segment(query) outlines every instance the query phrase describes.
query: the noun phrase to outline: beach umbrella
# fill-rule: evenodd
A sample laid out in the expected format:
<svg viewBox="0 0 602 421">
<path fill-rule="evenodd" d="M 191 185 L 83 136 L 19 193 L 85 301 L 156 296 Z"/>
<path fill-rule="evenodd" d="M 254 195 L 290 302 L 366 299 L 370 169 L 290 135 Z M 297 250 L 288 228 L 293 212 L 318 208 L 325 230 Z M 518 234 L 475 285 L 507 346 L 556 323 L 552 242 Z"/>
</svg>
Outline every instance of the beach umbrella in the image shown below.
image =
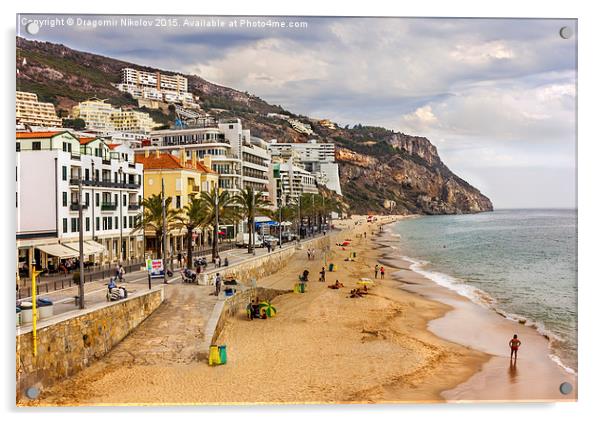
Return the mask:
<svg viewBox="0 0 602 421">
<path fill-rule="evenodd" d="M 372 286 L 374 283 L 373 281 L 366 278 L 362 278 L 362 280 L 358 281 L 357 284 L 362 285 L 368 286 Z"/>
<path fill-rule="evenodd" d="M 277 311 L 276 310 L 269 301 L 263 301 L 259 303 L 259 305 L 260 311 L 264 311 L 267 316 L 267 317 L 271 317 L 275 316 Z"/>
<path fill-rule="evenodd" d="M 342 243 L 342 246 L 347 246 L 351 243 L 347 241 L 346 241 Z"/>
</svg>

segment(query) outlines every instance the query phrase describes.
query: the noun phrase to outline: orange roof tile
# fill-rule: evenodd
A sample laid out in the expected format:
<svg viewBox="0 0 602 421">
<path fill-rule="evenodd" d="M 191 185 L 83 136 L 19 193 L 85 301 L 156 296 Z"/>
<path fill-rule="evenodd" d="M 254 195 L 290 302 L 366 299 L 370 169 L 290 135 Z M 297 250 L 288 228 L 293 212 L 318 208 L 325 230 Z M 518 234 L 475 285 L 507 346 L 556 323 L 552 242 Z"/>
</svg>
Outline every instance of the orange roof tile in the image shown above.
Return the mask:
<svg viewBox="0 0 602 421">
<path fill-rule="evenodd" d="M 65 132 L 63 131 L 48 131 L 44 132 L 16 132 L 16 138 L 19 139 L 29 139 L 48 138 L 52 137 L 56 135 Z"/>
<path fill-rule="evenodd" d="M 146 169 L 185 169 L 201 171 L 202 172 L 215 174 L 216 172 L 210 169 L 203 164 L 198 162 L 196 168 L 193 167 L 190 159 L 183 164 L 181 164 L 180 159 L 176 156 L 170 153 L 162 153 L 158 158 L 155 151 L 151 151 L 149 157 L 142 155 L 136 154 L 136 163 L 142 163 Z"/>
<path fill-rule="evenodd" d="M 80 137 L 79 140 L 81 145 L 85 145 L 97 139 L 96 137 Z"/>
<path fill-rule="evenodd" d="M 121 146 L 121 144 L 107 144 L 108 147 L 110 147 L 108 148 L 112 150 L 118 147 L 119 146 Z"/>
</svg>

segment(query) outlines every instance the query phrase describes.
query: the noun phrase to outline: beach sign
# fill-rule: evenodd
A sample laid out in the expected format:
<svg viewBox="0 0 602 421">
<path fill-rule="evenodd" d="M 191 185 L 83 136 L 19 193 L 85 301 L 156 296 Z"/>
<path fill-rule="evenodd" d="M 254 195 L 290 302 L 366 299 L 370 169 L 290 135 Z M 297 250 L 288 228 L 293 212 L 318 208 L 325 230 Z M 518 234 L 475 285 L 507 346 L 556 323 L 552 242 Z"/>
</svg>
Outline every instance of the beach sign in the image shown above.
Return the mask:
<svg viewBox="0 0 602 421">
<path fill-rule="evenodd" d="M 151 278 L 162 277 L 164 276 L 163 272 L 163 263 L 162 259 L 147 259 L 146 262 L 146 270 L 148 271 Z"/>
</svg>

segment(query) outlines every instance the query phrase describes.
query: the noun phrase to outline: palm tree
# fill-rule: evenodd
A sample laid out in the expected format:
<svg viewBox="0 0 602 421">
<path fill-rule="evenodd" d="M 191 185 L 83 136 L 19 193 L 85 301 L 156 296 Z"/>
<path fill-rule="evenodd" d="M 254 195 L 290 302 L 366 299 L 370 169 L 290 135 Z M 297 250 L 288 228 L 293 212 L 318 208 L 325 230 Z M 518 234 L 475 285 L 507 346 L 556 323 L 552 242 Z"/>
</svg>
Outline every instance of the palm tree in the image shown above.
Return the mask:
<svg viewBox="0 0 602 421">
<path fill-rule="evenodd" d="M 133 231 L 144 230 L 150 230 L 154 231 L 158 247 L 157 248 L 157 258 L 161 259 L 163 246 L 162 242 L 163 224 L 163 212 L 161 194 L 154 194 L 142 200 L 143 211 L 137 216 L 135 225 Z M 171 197 L 167 197 L 165 200 L 166 214 L 166 231 L 169 232 L 174 226 L 178 213 L 175 209 L 170 209 Z"/>
<path fill-rule="evenodd" d="M 210 222 L 207 217 L 207 209 L 203 204 L 201 199 L 192 197 L 188 203 L 178 215 L 176 218 L 178 226 L 179 226 L 187 230 L 187 268 L 192 269 L 192 239 L 194 230 L 201 226 L 208 225 Z"/>
<path fill-rule="evenodd" d="M 241 215 L 247 219 L 247 228 L 249 235 L 248 253 L 253 253 L 255 245 L 254 224 L 255 216 L 268 214 L 270 211 L 268 203 L 264 201 L 263 196 L 261 191 L 256 191 L 248 186 L 235 197 L 236 204 L 240 206 Z"/>
<path fill-rule="evenodd" d="M 213 228 L 212 255 L 214 260 L 218 255 L 218 240 L 219 222 L 236 222 L 239 217 L 234 198 L 224 189 L 220 194 L 219 189 L 215 188 L 210 191 L 201 192 L 199 199 L 201 202 L 201 206 L 204 208 L 207 220 L 207 225 L 211 225 Z"/>
</svg>

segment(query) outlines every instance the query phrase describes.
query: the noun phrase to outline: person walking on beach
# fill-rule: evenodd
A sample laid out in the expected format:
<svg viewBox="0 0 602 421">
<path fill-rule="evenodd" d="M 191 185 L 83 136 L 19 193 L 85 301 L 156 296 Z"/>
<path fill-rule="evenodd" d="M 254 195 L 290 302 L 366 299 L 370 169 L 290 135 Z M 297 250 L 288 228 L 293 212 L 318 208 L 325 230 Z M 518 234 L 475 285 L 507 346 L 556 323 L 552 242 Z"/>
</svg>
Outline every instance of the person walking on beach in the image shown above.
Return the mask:
<svg viewBox="0 0 602 421">
<path fill-rule="evenodd" d="M 325 272 L 325 267 L 322 267 L 321 271 L 320 272 L 320 282 L 325 282 L 325 276 L 326 270 Z"/>
<path fill-rule="evenodd" d="M 374 268 L 374 278 L 377 279 L 378 277 L 378 275 L 379 267 L 377 263 Z"/>
<path fill-rule="evenodd" d="M 381 266 L 380 269 L 381 279 L 384 279 L 385 271 L 385 270 L 384 266 Z"/>
<path fill-rule="evenodd" d="M 309 261 L 311 258 L 311 251 L 308 247 L 307 251 L 307 255 Z"/>
<path fill-rule="evenodd" d="M 513 354 L 515 362 L 517 358 L 517 353 L 520 346 L 521 346 L 521 342 L 518 338 L 517 334 L 514 334 L 512 339 L 509 342 L 509 346 L 511 349 L 511 361 L 512 361 Z"/>
</svg>

